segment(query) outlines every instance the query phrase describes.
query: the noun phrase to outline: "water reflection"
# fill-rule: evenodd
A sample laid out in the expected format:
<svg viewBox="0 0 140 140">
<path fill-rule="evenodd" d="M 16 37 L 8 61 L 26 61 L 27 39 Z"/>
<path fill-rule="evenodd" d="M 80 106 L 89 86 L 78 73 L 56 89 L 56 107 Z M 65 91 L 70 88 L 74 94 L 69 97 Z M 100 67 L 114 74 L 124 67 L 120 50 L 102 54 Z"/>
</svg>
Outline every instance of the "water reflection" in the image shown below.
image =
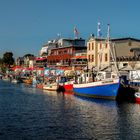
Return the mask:
<svg viewBox="0 0 140 140">
<path fill-rule="evenodd" d="M 83 98 L 70 94 L 58 93 L 54 91 L 48 91 L 50 92 L 30 87 L 32 86 L 22 84 L 14 85 L 7 82 L 0 81 L 0 139 L 42 139 L 58 139 L 62 140 L 73 139 L 118 139 L 139 139 L 140 135 L 139 133 L 140 127 L 140 120 L 139 122 L 140 114 L 140 105 L 131 103 L 119 103 L 115 101 L 103 100 L 95 99 Z"/>
</svg>

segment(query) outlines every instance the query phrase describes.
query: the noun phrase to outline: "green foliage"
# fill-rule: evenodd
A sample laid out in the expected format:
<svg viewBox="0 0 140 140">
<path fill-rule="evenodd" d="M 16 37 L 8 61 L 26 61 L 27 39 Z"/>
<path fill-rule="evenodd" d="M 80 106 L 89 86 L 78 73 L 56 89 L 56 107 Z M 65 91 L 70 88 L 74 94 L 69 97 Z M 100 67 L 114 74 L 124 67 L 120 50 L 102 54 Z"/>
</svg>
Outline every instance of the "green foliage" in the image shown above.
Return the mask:
<svg viewBox="0 0 140 140">
<path fill-rule="evenodd" d="M 3 63 L 3 61 L 0 57 L 0 67 Z"/>
<path fill-rule="evenodd" d="M 2 66 L 1 65 L 1 69 L 2 73 L 6 73 L 6 67 Z"/>
<path fill-rule="evenodd" d="M 2 61 L 4 65 L 10 67 L 10 65 L 13 65 L 14 63 L 13 53 L 11 52 L 7 52 L 3 54 L 3 56 Z"/>
</svg>

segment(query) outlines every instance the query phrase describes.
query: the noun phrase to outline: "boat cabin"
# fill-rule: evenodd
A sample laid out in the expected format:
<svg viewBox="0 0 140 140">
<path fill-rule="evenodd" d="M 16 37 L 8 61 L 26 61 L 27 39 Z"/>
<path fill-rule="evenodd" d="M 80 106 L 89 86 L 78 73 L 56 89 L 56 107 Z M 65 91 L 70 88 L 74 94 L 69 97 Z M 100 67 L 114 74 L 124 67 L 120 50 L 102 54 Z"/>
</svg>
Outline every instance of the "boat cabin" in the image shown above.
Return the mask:
<svg viewBox="0 0 140 140">
<path fill-rule="evenodd" d="M 81 83 L 88 83 L 98 81 L 110 79 L 114 79 L 118 77 L 116 73 L 111 72 L 107 72 L 101 71 L 97 73 L 91 73 L 87 72 L 89 73 L 84 73 L 79 76 L 75 79 L 75 82 L 80 84 Z"/>
</svg>

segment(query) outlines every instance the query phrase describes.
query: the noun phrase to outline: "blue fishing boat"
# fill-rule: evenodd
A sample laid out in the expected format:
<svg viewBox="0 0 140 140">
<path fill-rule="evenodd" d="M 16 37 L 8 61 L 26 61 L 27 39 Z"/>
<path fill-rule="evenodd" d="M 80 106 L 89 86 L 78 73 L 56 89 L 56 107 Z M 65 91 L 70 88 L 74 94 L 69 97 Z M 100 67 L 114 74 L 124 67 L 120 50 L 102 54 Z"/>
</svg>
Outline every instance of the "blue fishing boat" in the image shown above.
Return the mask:
<svg viewBox="0 0 140 140">
<path fill-rule="evenodd" d="M 74 91 L 74 94 L 77 95 L 96 98 L 110 99 L 114 99 L 114 101 L 117 97 L 121 83 L 120 85 L 120 79 L 117 77 L 111 77 L 109 78 L 105 77 L 101 80 L 97 79 L 93 82 L 84 82 L 86 83 L 82 82 L 80 84 L 80 79 L 78 83 L 74 83 L 73 87 Z M 104 72 L 103 72 L 104 74 L 106 73 Z M 83 81 L 82 79 L 81 81 Z"/>
</svg>

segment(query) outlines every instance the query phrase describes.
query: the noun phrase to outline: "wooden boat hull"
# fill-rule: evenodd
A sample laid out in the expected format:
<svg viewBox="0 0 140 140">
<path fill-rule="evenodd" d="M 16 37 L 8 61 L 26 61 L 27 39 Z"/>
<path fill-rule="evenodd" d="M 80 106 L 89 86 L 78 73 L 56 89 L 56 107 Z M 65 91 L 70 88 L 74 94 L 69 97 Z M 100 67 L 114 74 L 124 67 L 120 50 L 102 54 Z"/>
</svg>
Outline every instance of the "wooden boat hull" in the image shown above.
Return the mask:
<svg viewBox="0 0 140 140">
<path fill-rule="evenodd" d="M 51 84 L 43 85 L 43 89 L 46 90 L 53 91 L 57 91 L 59 87 L 57 83 L 55 84 Z"/>
<path fill-rule="evenodd" d="M 24 83 L 28 84 L 32 84 L 32 79 L 27 79 L 23 80 Z"/>
<path fill-rule="evenodd" d="M 43 89 L 43 84 L 36 84 L 36 88 Z"/>
<path fill-rule="evenodd" d="M 72 92 L 73 90 L 73 81 L 68 81 L 70 82 L 60 83 L 59 84 L 59 90 L 65 92 Z"/>
<path fill-rule="evenodd" d="M 136 103 L 140 103 L 140 92 L 137 92 L 133 95 L 135 95 L 135 99 Z"/>
</svg>

